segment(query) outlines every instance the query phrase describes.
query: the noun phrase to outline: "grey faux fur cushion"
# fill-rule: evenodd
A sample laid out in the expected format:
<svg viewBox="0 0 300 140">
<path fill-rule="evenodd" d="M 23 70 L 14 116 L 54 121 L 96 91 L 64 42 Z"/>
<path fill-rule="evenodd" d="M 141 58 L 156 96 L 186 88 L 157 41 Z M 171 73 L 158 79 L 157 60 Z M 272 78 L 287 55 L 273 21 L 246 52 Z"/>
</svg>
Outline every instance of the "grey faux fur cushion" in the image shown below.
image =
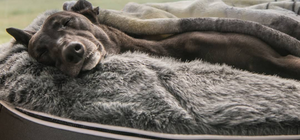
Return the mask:
<svg viewBox="0 0 300 140">
<path fill-rule="evenodd" d="M 28 109 L 68 118 L 104 124 L 128 127 L 157 132 L 184 134 L 214 134 L 237 135 L 267 135 L 298 134 L 300 120 L 300 85 L 298 81 L 284 79 L 273 76 L 268 76 L 237 70 L 225 65 L 214 65 L 198 60 L 185 63 L 169 58 L 154 58 L 140 52 L 109 56 L 93 70 L 82 74 L 77 78 L 68 77 L 55 68 L 42 65 L 38 63 L 29 56 L 24 46 L 7 43 L 0 48 L 0 99 Z M 45 17 L 54 12 L 50 11 L 37 19 L 29 28 L 40 26 Z"/>
</svg>

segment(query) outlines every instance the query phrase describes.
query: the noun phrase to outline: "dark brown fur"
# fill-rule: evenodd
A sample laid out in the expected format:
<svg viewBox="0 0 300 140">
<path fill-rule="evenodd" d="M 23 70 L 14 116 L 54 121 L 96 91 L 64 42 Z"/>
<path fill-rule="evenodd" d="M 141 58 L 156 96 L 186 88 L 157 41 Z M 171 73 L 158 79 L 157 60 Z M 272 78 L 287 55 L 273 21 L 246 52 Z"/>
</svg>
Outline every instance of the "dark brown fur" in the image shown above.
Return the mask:
<svg viewBox="0 0 300 140">
<path fill-rule="evenodd" d="M 56 66 L 65 73 L 72 76 L 76 76 L 82 71 L 91 69 L 99 62 L 98 57 L 102 57 L 107 53 L 117 54 L 129 51 L 139 51 L 148 53 L 152 55 L 174 57 L 186 61 L 197 59 L 201 59 L 213 63 L 224 63 L 240 69 L 247 70 L 252 72 L 276 75 L 287 78 L 300 79 L 300 58 L 290 55 L 282 56 L 267 44 L 257 38 L 246 35 L 230 33 L 204 32 L 188 32 L 172 36 L 159 41 L 153 41 L 134 38 L 114 28 L 99 23 L 96 17 L 99 13 L 97 8 L 93 9 L 90 4 L 82 5 L 89 2 L 81 0 L 74 5 L 72 12 L 68 11 L 59 12 L 51 16 L 46 20 L 42 29 L 33 35 L 25 31 L 13 28 L 8 28 L 7 31 L 18 41 L 28 46 L 29 54 L 40 62 L 44 64 Z M 94 54 L 97 50 L 97 55 Z"/>
</svg>

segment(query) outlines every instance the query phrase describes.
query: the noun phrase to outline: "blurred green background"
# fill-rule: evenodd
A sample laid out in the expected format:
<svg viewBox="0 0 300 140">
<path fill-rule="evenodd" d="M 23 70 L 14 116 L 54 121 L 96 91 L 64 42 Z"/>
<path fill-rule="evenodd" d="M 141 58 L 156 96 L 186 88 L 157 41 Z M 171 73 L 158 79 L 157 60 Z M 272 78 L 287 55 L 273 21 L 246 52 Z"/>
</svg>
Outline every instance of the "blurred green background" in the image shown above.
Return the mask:
<svg viewBox="0 0 300 140">
<path fill-rule="evenodd" d="M 22 29 L 29 25 L 33 20 L 36 17 L 42 13 L 47 10 L 54 9 L 62 10 L 62 6 L 65 1 L 68 1 L 66 0 L 33 0 L 0 0 L 0 44 L 2 44 L 8 42 L 12 37 L 6 33 L 5 29 L 8 27 L 14 27 Z M 162 2 L 179 1 L 177 0 L 87 0 L 90 1 L 94 6 L 98 6 L 101 8 L 106 9 L 110 9 L 121 10 L 124 6 L 126 4 L 129 2 L 145 3 L 150 2 Z"/>
</svg>

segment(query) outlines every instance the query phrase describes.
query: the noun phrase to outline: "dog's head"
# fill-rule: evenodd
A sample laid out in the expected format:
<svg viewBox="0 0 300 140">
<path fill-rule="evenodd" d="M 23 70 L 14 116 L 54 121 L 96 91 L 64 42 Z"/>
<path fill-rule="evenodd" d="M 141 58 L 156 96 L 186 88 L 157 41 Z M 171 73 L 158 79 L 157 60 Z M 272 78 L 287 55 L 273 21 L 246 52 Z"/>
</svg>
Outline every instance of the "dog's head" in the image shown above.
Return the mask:
<svg viewBox="0 0 300 140">
<path fill-rule="evenodd" d="M 97 22 L 97 17 L 96 17 L 99 13 L 98 7 L 93 9 L 91 5 L 88 5 L 88 2 L 84 0 L 80 0 L 73 6 L 72 11 L 64 11 L 56 13 L 48 17 L 45 21 L 42 27 L 36 33 L 18 29 L 14 28 L 7 28 L 7 32 L 13 36 L 17 42 L 23 44 L 28 47 L 28 53 L 35 59 L 39 62 L 46 65 L 54 66 L 58 68 L 66 74 L 74 77 L 78 75 L 80 71 L 90 70 L 96 66 L 106 53 L 102 42 L 109 40 L 106 34 L 100 27 L 96 26 Z"/>
</svg>

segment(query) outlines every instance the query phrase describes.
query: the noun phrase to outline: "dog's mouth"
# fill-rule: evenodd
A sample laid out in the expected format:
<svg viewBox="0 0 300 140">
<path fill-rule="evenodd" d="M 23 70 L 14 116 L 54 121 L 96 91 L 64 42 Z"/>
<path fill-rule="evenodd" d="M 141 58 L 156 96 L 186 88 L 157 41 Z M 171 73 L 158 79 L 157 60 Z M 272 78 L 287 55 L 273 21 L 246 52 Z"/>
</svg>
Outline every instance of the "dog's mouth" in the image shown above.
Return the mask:
<svg viewBox="0 0 300 140">
<path fill-rule="evenodd" d="M 104 51 L 103 46 L 102 44 L 98 44 L 97 47 L 93 48 L 93 49 L 86 57 L 83 63 L 81 71 L 87 71 L 93 69 L 99 62 L 100 64 L 100 62 L 103 58 L 105 54 L 105 50 L 104 52 L 103 49 Z"/>
<path fill-rule="evenodd" d="M 85 45 L 89 45 L 87 49 L 87 47 L 84 47 L 86 52 L 85 56 L 82 59 L 82 60 L 76 63 L 60 63 L 62 64 L 55 66 L 57 67 L 63 72 L 68 75 L 74 77 L 78 76 L 78 74 L 82 71 L 86 71 L 91 70 L 96 67 L 99 62 L 101 61 L 105 54 L 106 53 L 101 43 L 98 45 L 88 43 Z M 104 50 L 104 52 L 102 51 L 101 50 L 101 49 Z M 83 46 L 85 46 L 84 44 Z"/>
</svg>

